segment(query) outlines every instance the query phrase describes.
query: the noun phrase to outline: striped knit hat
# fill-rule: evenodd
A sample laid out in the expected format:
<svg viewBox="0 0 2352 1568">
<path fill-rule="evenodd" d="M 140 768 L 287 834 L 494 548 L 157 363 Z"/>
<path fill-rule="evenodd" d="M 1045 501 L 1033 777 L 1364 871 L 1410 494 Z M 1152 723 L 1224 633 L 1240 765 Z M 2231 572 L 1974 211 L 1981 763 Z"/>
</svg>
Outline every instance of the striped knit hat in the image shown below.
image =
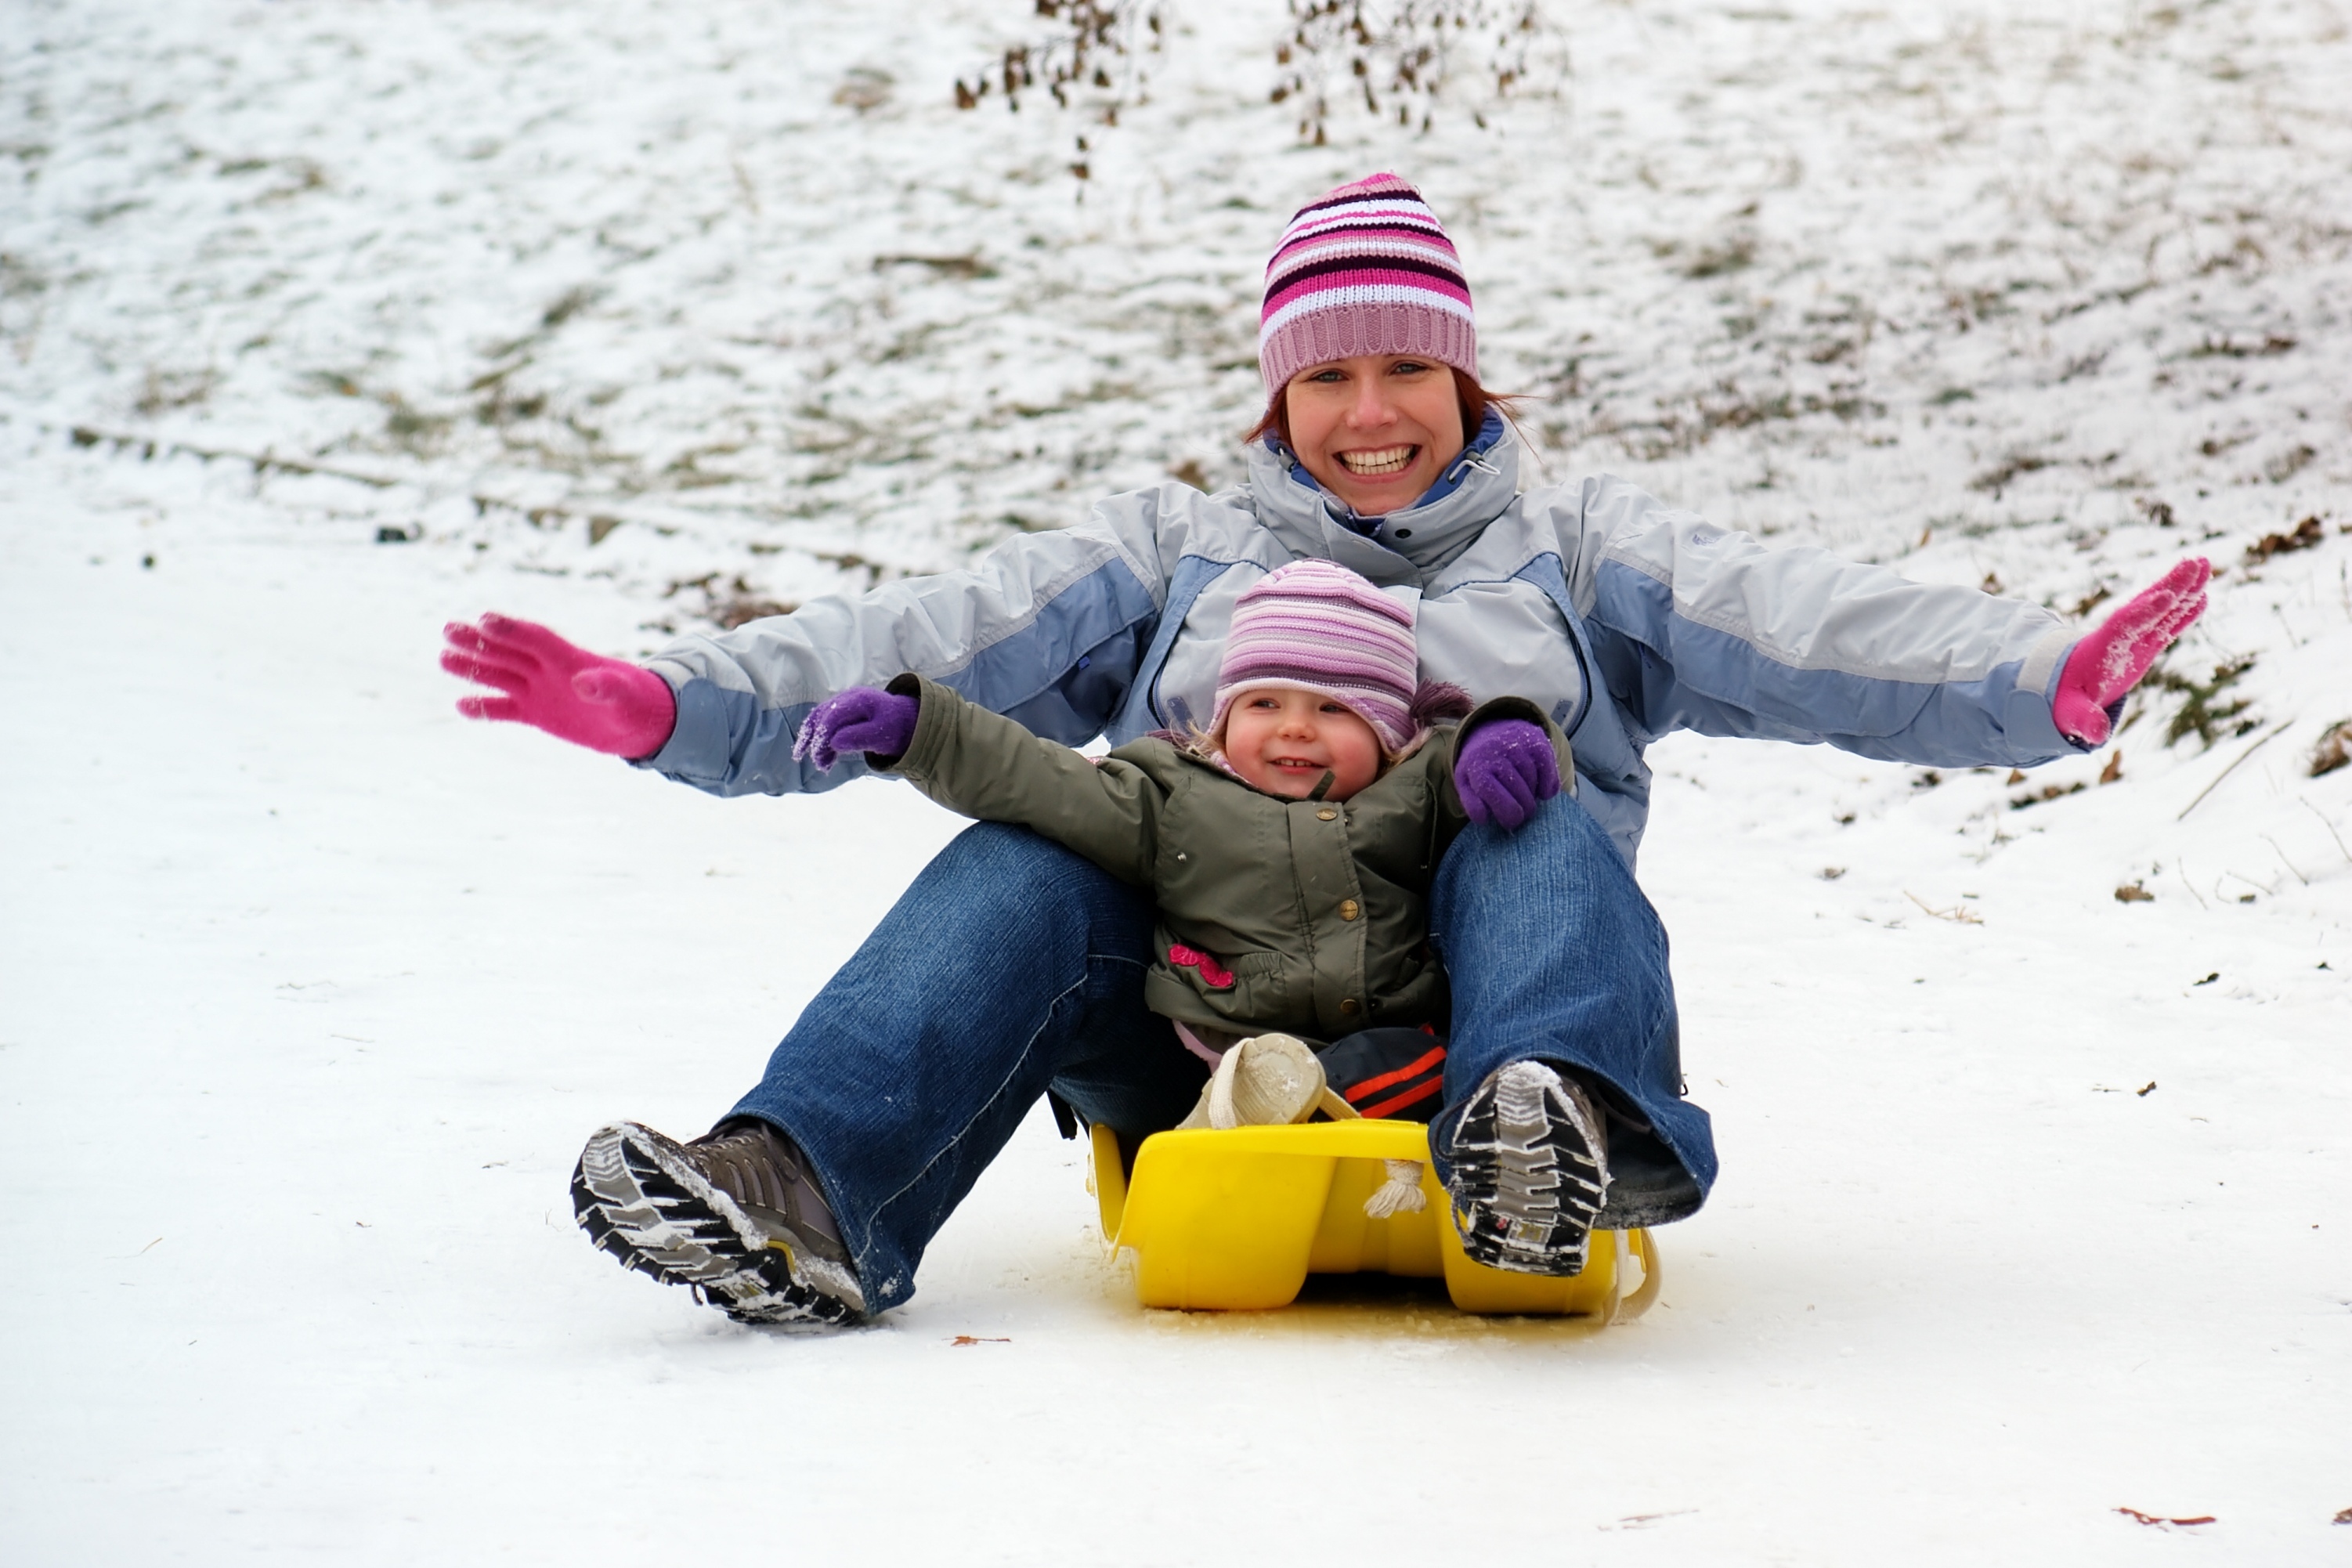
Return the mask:
<svg viewBox="0 0 2352 1568">
<path fill-rule="evenodd" d="M 1303 559 L 1280 567 L 1247 589 L 1236 600 L 1218 678 L 1211 734 L 1221 734 L 1234 701 L 1249 691 L 1268 687 L 1298 687 L 1339 701 L 1370 723 L 1391 755 L 1402 751 L 1420 730 L 1412 710 L 1418 667 L 1412 615 L 1405 606 L 1355 573 L 1326 559 Z"/>
<path fill-rule="evenodd" d="M 1297 212 L 1267 266 L 1260 339 L 1261 371 L 1271 402 L 1300 370 L 1359 354 L 1412 353 L 1476 374 L 1475 337 L 1470 292 L 1455 250 L 1435 216 L 1412 184 L 1393 174 L 1382 173 L 1333 189 Z"/>
</svg>

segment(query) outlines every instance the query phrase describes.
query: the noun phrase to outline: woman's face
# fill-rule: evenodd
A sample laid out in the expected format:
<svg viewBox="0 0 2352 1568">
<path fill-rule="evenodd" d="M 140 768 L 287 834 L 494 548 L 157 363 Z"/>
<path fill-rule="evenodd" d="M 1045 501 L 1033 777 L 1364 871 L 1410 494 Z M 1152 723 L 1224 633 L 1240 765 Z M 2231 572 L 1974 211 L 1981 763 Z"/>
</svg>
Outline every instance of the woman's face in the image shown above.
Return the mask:
<svg viewBox="0 0 2352 1568">
<path fill-rule="evenodd" d="M 1222 744 L 1226 762 L 1241 778 L 1265 793 L 1294 799 L 1307 797 L 1327 771 L 1335 775 L 1324 799 L 1345 801 L 1377 779 L 1382 757 L 1380 739 L 1368 721 L 1340 702 L 1301 688 L 1275 687 L 1252 689 L 1234 699 L 1227 715 Z"/>
<path fill-rule="evenodd" d="M 1429 489 L 1465 444 L 1460 406 L 1452 372 L 1442 363 L 1407 355 L 1362 355 L 1310 367 L 1292 378 L 1284 391 L 1291 446 L 1313 479 L 1363 516 L 1378 516 L 1409 505 Z"/>
</svg>

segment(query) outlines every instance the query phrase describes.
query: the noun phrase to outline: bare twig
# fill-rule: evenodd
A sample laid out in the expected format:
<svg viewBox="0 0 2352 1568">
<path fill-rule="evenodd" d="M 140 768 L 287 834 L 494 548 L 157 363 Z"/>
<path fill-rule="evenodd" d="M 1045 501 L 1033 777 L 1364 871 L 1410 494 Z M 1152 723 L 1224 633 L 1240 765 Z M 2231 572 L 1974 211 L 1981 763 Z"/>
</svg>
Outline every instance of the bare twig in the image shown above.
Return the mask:
<svg viewBox="0 0 2352 1568">
<path fill-rule="evenodd" d="M 2252 889 L 2260 895 L 2276 897 L 2276 885 L 2263 883 L 2233 869 L 2226 869 L 2221 879 L 2217 879 L 2216 898 L 2221 898 L 2221 882 L 2234 879 Z"/>
<path fill-rule="evenodd" d="M 2289 870 L 2296 876 L 2299 881 L 2307 887 L 2310 881 L 2288 860 L 2280 846 L 2267 834 L 2258 834 L 2269 843 Z"/>
<path fill-rule="evenodd" d="M 2352 862 L 2352 847 L 2347 847 L 2330 819 L 2305 797 L 2298 795 L 2298 802 L 2313 812 L 2321 821 L 2348 862 Z"/>
<path fill-rule="evenodd" d="M 2176 822 L 2182 820 L 2209 795 L 2241 764 L 2263 746 L 2290 727 L 2294 721 L 2291 719 L 2284 721 L 2258 739 L 2227 766 L 2185 806 L 2176 818 Z"/>
<path fill-rule="evenodd" d="M 1984 924 L 1981 917 L 1958 905 L 1948 910 L 1936 910 L 1906 889 L 1906 897 L 1932 917 L 1958 923 Z"/>
<path fill-rule="evenodd" d="M 2163 1527 L 2169 1526 L 2197 1526 L 2217 1522 L 2215 1516 L 2208 1515 L 2183 1517 L 2162 1516 L 2151 1514 L 2130 1507 L 2117 1507 L 2113 1510 L 2144 1525 Z"/>
</svg>

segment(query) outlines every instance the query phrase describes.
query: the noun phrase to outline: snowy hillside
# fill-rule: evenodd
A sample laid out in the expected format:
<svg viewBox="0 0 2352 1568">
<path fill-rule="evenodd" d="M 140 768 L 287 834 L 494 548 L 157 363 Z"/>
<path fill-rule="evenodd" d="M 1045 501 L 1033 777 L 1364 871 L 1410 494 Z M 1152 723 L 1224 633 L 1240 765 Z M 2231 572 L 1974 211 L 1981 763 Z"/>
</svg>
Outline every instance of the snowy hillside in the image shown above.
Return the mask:
<svg viewBox="0 0 2352 1568">
<path fill-rule="evenodd" d="M 1376 118 L 1340 94 L 1315 146 L 1277 85 L 1278 0 L 1175 0 L 1113 127 L 1036 93 L 959 110 L 953 85 L 1048 26 L 1022 3 L 11 3 L 0 26 L 0 1121 L 21 1245 L 0 1298 L 0 1558 L 13 1563 L 289 1561 L 661 1563 L 708 1552 L 935 1563 L 1408 1562 L 1444 1553 L 1572 1563 L 2342 1562 L 2351 1551 L 2352 1071 L 2352 766 L 2338 768 L 2352 689 L 2352 12 L 2337 0 L 2190 5 L 1544 0 L 1527 77 L 1498 100 L 1481 37 L 1461 42 L 1445 91 Z M 937 1243 L 909 1308 L 835 1337 L 750 1332 L 612 1267 L 572 1230 L 563 1183 L 586 1131 L 622 1114 L 690 1134 L 732 1103 L 794 1013 L 958 824 L 901 789 L 721 804 L 522 732 L 465 725 L 433 658 L 441 621 L 502 608 L 615 653 L 971 554 L 1164 475 L 1218 485 L 1256 412 L 1255 289 L 1283 217 L 1326 184 L 1386 167 L 1422 184 L 1465 253 L 1489 384 L 1521 391 L 1544 474 L 1610 468 L 1718 521 L 2097 616 L 2187 553 L 2213 559 L 2214 607 L 2136 702 L 2115 747 L 2017 780 L 1682 735 L 1664 742 L 1643 879 L 1673 931 L 1692 1095 L 1716 1115 L 1726 1174 L 1706 1213 L 1665 1232 L 1663 1305 L 1628 1329 L 1479 1321 L 1399 1295 L 1235 1318 L 1139 1313 L 1097 1245 L 1076 1155 L 1040 1114 Z"/>
</svg>

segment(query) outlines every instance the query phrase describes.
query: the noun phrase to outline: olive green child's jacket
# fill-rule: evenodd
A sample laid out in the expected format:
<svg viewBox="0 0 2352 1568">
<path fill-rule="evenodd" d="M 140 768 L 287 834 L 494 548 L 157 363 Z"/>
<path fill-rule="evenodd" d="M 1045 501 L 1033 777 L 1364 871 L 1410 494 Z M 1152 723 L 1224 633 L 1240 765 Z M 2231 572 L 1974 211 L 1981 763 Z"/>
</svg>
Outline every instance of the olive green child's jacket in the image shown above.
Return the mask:
<svg viewBox="0 0 2352 1568">
<path fill-rule="evenodd" d="M 1467 822 L 1451 776 L 1460 738 L 1493 719 L 1528 719 L 1550 736 L 1563 781 L 1575 779 L 1568 742 L 1541 710 L 1517 697 L 1491 700 L 1344 803 L 1275 797 L 1160 737 L 1121 746 L 1097 763 L 924 679 L 904 674 L 888 689 L 919 697 L 919 717 L 906 753 L 893 764 L 867 757 L 961 816 L 1026 826 L 1154 895 L 1160 919 L 1144 997 L 1151 1010 L 1185 1025 L 1235 1037 L 1275 1028 L 1325 1042 L 1370 1026 L 1447 1024 L 1445 975 L 1428 944 L 1426 896 L 1438 859 Z"/>
</svg>

